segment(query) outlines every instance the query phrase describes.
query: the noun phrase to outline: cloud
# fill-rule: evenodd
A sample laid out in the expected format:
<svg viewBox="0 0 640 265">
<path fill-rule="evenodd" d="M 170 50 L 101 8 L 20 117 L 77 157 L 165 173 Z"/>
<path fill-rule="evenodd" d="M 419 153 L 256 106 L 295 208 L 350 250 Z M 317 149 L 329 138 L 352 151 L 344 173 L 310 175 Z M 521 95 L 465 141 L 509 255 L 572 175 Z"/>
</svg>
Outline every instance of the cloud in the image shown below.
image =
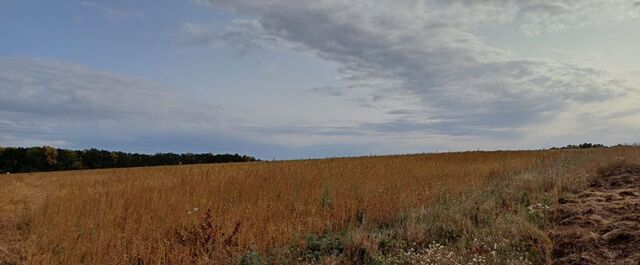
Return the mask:
<svg viewBox="0 0 640 265">
<path fill-rule="evenodd" d="M 144 13 L 135 11 L 129 11 L 121 10 L 109 7 L 93 2 L 85 1 L 81 1 L 80 5 L 100 11 L 108 21 L 116 21 L 120 19 L 137 18 L 144 18 Z"/>
<path fill-rule="evenodd" d="M 572 11 L 566 4 L 560 3 L 551 3 L 539 2 L 537 3 L 530 3 L 523 6 L 520 10 L 521 13 L 535 13 L 555 15 L 560 15 Z"/>
<path fill-rule="evenodd" d="M 15 143 L 60 143 L 71 147 L 97 144 L 116 149 L 131 146 L 149 151 L 171 147 L 181 152 L 180 143 L 194 151 L 208 149 L 208 145 L 229 148 L 240 145 L 248 151 L 253 145 L 262 152 L 288 152 L 288 158 L 307 150 L 356 150 L 375 153 L 426 151 L 436 148 L 460 150 L 479 146 L 495 148 L 541 143 L 545 140 L 570 139 L 578 130 L 582 136 L 594 133 L 604 137 L 603 126 L 614 128 L 621 136 L 639 116 L 635 108 L 639 99 L 637 88 L 611 69 L 582 60 L 581 55 L 562 55 L 572 60 L 528 56 L 533 54 L 509 49 L 510 45 L 497 43 L 502 35 L 525 42 L 543 35 L 561 35 L 572 30 L 638 21 L 637 1 L 609 0 L 576 0 L 559 2 L 547 0 L 395 0 L 331 0 L 309 1 L 281 0 L 197 0 L 201 4 L 234 14 L 230 22 L 222 24 L 184 23 L 173 39 L 181 44 L 203 47 L 233 47 L 240 54 L 259 48 L 293 50 L 313 55 L 315 59 L 299 61 L 288 52 L 259 53 L 260 63 L 295 65 L 297 71 L 287 72 L 291 76 L 304 72 L 305 64 L 327 61 L 331 72 L 337 66 L 336 78 L 296 77 L 286 81 L 269 79 L 274 75 L 249 73 L 249 82 L 224 83 L 226 90 L 197 91 L 198 98 L 189 97 L 189 88 L 175 88 L 62 62 L 0 57 L 0 94 L 12 97 L 0 97 L 0 146 Z M 84 7 L 97 9 L 112 20 L 136 16 L 91 2 L 83 2 Z M 225 107 L 214 106 L 206 100 L 216 101 Z"/>
<path fill-rule="evenodd" d="M 344 94 L 344 88 L 332 86 L 319 86 L 321 87 L 317 87 L 313 88 L 310 90 L 311 92 L 323 94 L 331 96 L 343 96 Z"/>
<path fill-rule="evenodd" d="M 608 1 L 606 5 L 598 1 L 572 1 L 560 4 L 555 1 L 514 1 L 504 0 L 472 1 L 460 0 L 448 1 L 430 0 L 372 1 L 368 0 L 350 1 L 236 0 L 201 0 L 199 3 L 254 17 L 261 36 L 268 36 L 292 47 L 311 52 L 323 59 L 339 63 L 341 67 L 339 71 L 347 89 L 368 88 L 376 98 L 365 102 L 373 106 L 388 94 L 402 94 L 419 99 L 422 115 L 432 120 L 447 120 L 446 124 L 431 124 L 418 127 L 440 126 L 439 131 L 453 135 L 473 135 L 482 134 L 476 127 L 489 134 L 541 122 L 576 105 L 594 104 L 619 98 L 630 92 L 624 80 L 609 72 L 593 67 L 548 59 L 528 59 L 505 49 L 489 46 L 475 32 L 478 27 L 511 27 L 526 35 L 633 19 L 638 16 L 625 11 L 634 2 L 626 1 Z M 389 127 L 411 129 L 415 123 L 408 123 L 404 120 L 390 120 Z M 316 91 L 338 95 L 342 94 L 333 88 Z M 363 126 L 372 129 L 388 127 Z M 396 108 L 404 109 L 400 103 Z"/>
<path fill-rule="evenodd" d="M 261 158 L 292 158 L 363 154 L 372 151 L 370 143 L 352 143 L 353 130 L 347 127 L 315 126 L 298 126 L 294 120 L 277 126 L 273 121 L 282 118 L 270 116 L 263 110 L 251 110 L 232 108 L 222 109 L 203 100 L 191 98 L 184 90 L 167 87 L 155 83 L 91 69 L 84 66 L 58 61 L 0 57 L 0 95 L 9 95 L 0 97 L 0 146 L 23 146 L 46 145 L 69 148 L 100 148 L 138 152 L 236 152 L 255 155 Z M 315 136 L 315 140 L 305 141 Z"/>
<path fill-rule="evenodd" d="M 0 97 L 0 134 L 4 136 L 0 140 L 0 145 L 15 145 L 18 138 L 27 141 L 74 144 L 77 138 L 92 134 L 97 141 L 100 137 L 115 138 L 127 138 L 129 134 L 173 132 L 196 130 L 215 131 L 211 124 L 221 124 L 215 129 L 224 130 L 224 121 L 215 112 L 215 106 L 189 99 L 175 90 L 151 82 L 129 78 L 104 72 L 92 70 L 82 66 L 54 61 L 11 58 L 0 57 L 0 94 L 7 96 Z"/>
<path fill-rule="evenodd" d="M 179 43 L 196 46 L 220 47 L 222 46 L 233 47 L 238 54 L 244 54 L 259 47 L 270 47 L 278 42 L 277 39 L 264 35 L 259 23 L 255 20 L 236 19 L 225 25 L 214 25 L 214 26 L 197 23 L 188 22 L 183 24 L 180 33 L 176 37 Z"/>
<path fill-rule="evenodd" d="M 91 70 L 82 66 L 53 61 L 41 60 L 0 58 L 0 93 L 11 96 L 0 98 L 0 111 L 8 111 L 38 115 L 56 116 L 69 118 L 90 116 L 96 118 L 115 118 L 145 116 L 153 116 L 160 117 L 169 115 L 181 106 L 175 105 L 179 97 L 171 90 L 151 82 L 132 79 L 104 72 Z M 149 102 L 150 97 L 155 100 Z"/>
</svg>

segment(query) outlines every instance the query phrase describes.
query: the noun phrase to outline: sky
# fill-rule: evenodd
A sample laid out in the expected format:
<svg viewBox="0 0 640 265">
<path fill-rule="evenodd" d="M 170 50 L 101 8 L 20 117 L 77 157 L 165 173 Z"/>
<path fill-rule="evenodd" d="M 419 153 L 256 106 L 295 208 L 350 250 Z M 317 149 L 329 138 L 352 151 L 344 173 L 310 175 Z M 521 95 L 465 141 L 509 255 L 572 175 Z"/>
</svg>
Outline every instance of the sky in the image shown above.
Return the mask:
<svg viewBox="0 0 640 265">
<path fill-rule="evenodd" d="M 74 149 L 96 148 L 146 153 L 181 152 L 243 153 L 263 159 L 280 159 L 496 149 L 535 149 L 587 142 L 611 144 L 640 142 L 640 0 L 393 0 L 196 0 L 76 1 L 0 0 L 0 146 L 51 146 Z"/>
</svg>

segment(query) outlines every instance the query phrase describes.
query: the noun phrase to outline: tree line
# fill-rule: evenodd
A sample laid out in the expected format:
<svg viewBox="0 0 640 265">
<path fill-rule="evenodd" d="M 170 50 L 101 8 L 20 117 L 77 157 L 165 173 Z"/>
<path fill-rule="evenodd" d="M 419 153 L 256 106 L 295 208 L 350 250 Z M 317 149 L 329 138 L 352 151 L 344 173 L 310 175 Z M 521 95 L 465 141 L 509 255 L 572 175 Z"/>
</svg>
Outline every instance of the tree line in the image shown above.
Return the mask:
<svg viewBox="0 0 640 265">
<path fill-rule="evenodd" d="M 583 144 L 575 145 L 571 145 L 571 144 L 564 147 L 560 147 L 560 148 L 556 147 L 550 148 L 553 149 L 583 149 L 600 148 L 604 148 L 608 147 L 602 144 L 584 143 Z"/>
<path fill-rule="evenodd" d="M 0 173 L 17 173 L 49 171 L 114 168 L 193 164 L 244 162 L 258 161 L 255 157 L 236 154 L 215 154 L 209 153 L 201 154 L 185 153 L 187 154 L 160 153 L 151 155 L 135 153 L 115 152 L 95 149 L 81 150 L 71 150 L 55 148 L 47 146 L 41 147 L 30 147 L 26 148 L 0 147 Z"/>
</svg>

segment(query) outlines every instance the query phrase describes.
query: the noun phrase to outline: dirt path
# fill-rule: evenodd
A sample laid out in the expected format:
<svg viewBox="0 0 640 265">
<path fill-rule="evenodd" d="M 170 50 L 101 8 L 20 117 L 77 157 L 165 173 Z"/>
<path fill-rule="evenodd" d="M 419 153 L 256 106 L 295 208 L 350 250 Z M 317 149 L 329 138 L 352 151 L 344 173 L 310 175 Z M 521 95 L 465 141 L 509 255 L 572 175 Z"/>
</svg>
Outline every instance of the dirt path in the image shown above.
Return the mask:
<svg viewBox="0 0 640 265">
<path fill-rule="evenodd" d="M 590 188 L 567 199 L 563 199 L 559 201 L 561 205 L 555 210 L 555 227 L 551 233 L 551 238 L 554 242 L 553 256 L 556 264 L 625 264 L 640 265 L 640 166 L 626 165 L 621 165 L 601 173 L 598 179 L 592 183 Z"/>
</svg>

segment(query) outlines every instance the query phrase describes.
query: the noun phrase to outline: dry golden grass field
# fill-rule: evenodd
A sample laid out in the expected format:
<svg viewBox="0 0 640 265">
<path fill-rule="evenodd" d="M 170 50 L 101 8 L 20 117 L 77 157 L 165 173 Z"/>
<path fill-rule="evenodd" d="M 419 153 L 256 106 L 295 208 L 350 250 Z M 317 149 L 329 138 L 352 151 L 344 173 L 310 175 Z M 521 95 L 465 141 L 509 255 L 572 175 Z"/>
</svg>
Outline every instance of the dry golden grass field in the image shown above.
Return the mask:
<svg viewBox="0 0 640 265">
<path fill-rule="evenodd" d="M 4 175 L 0 176 L 0 264 L 351 264 L 544 264 L 550 262 L 552 244 L 544 232 L 549 223 L 544 213 L 561 197 L 586 185 L 596 168 L 620 160 L 635 161 L 640 155 L 640 149 L 631 146 L 605 149 L 496 152 L 477 152 L 254 163 L 162 167 Z"/>
</svg>

